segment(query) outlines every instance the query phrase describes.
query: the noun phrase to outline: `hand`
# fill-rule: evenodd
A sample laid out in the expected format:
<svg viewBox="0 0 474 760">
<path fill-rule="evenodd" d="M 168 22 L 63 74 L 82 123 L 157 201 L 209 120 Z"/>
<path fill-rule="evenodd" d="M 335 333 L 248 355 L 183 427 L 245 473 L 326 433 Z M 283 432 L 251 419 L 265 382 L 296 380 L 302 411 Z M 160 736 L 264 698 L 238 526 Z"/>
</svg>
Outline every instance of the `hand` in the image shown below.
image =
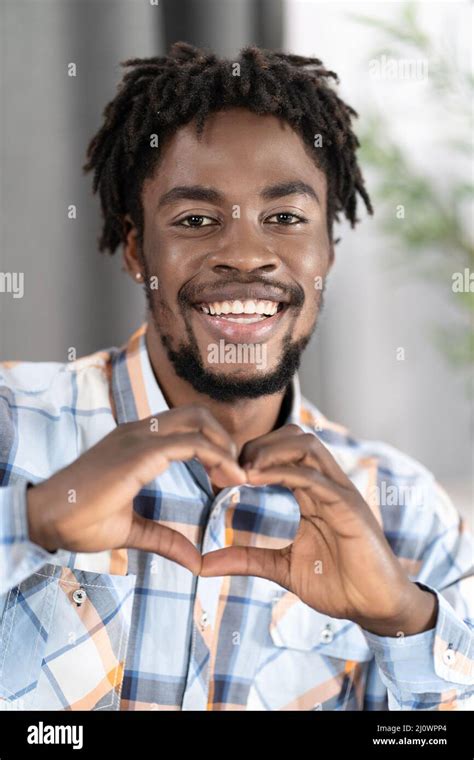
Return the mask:
<svg viewBox="0 0 474 760">
<path fill-rule="evenodd" d="M 133 510 L 133 499 L 144 486 L 168 468 L 172 461 L 183 461 L 198 457 L 205 467 L 212 481 L 221 487 L 246 482 L 246 475 L 235 460 L 236 448 L 227 432 L 206 409 L 195 406 L 182 406 L 138 422 L 122 424 L 67 467 L 27 491 L 28 505 L 29 536 L 32 541 L 51 551 L 61 548 L 76 552 L 93 552 L 122 547 L 128 547 L 154 552 L 177 562 L 198 575 L 201 565 L 201 554 L 189 540 L 178 532 L 139 515 Z"/>
<path fill-rule="evenodd" d="M 398 632 L 408 635 L 433 627 L 436 617 L 436 597 L 411 583 L 388 543 L 370 508 L 327 449 L 314 434 L 305 434 L 297 425 L 288 425 L 246 444 L 239 459 L 247 474 L 247 482 L 253 485 L 277 484 L 292 489 L 300 507 L 301 517 L 299 528 L 292 544 L 278 550 L 262 548 L 234 546 L 204 554 L 201 576 L 228 575 L 254 575 L 272 580 L 292 592 L 311 607 L 332 617 L 352 620 L 365 628 L 381 635 L 396 636 Z"/>
</svg>

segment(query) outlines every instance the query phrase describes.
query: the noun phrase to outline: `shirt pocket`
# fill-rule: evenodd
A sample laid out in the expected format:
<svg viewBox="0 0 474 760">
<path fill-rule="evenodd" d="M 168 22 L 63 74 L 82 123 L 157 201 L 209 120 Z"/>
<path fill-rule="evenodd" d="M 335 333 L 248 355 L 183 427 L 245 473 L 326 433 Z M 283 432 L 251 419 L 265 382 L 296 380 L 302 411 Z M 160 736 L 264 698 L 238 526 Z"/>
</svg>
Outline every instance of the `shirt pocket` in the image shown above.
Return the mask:
<svg viewBox="0 0 474 760">
<path fill-rule="evenodd" d="M 118 710 L 130 629 L 135 575 L 110 575 L 47 564 L 10 592 L 3 613 L 0 631 L 0 694 L 6 702 L 7 708 L 52 710 L 71 709 L 89 710 L 96 709 Z"/>
<path fill-rule="evenodd" d="M 46 565 L 38 572 L 33 574 L 20 584 L 8 591 L 0 623 L 0 709 L 27 709 L 39 675 L 57 588 L 54 565 Z"/>
<path fill-rule="evenodd" d="M 361 709 L 367 666 L 373 655 L 359 626 L 351 621 L 338 619 L 322 614 L 306 605 L 294 593 L 286 592 L 276 598 L 272 605 L 268 627 L 268 644 L 264 659 L 259 668 L 249 702 L 249 709 L 322 710 L 348 710 Z"/>
</svg>

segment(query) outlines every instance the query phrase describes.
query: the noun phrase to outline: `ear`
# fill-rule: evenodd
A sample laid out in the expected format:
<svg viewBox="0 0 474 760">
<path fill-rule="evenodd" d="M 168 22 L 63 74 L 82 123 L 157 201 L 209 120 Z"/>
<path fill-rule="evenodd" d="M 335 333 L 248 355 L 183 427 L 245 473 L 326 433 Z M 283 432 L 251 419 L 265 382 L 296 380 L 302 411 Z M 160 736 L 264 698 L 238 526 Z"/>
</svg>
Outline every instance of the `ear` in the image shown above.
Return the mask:
<svg viewBox="0 0 474 760">
<path fill-rule="evenodd" d="M 126 214 L 123 221 L 124 227 L 124 235 L 125 239 L 123 249 L 123 268 L 132 278 L 135 282 L 143 280 L 143 275 L 138 242 L 138 231 L 133 222 L 129 214 Z"/>
<path fill-rule="evenodd" d="M 329 244 L 329 255 L 328 268 L 328 272 L 329 272 L 333 265 L 335 260 L 335 245 L 334 241 L 331 240 Z"/>
</svg>

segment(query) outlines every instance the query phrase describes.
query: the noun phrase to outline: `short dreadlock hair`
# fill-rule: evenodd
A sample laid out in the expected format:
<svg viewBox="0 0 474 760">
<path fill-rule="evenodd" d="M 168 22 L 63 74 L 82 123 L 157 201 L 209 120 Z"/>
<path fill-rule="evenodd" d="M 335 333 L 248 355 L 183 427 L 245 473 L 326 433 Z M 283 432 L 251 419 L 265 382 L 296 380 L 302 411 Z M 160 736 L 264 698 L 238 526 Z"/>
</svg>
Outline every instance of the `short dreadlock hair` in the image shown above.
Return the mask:
<svg viewBox="0 0 474 760">
<path fill-rule="evenodd" d="M 355 155 L 359 142 L 351 127 L 351 119 L 358 114 L 340 99 L 331 85 L 331 79 L 338 83 L 337 74 L 325 68 L 319 59 L 273 51 L 251 46 L 244 48 L 236 60 L 218 58 L 214 53 L 178 41 L 171 48 L 168 56 L 126 60 L 121 65 L 130 68 L 119 85 L 116 97 L 105 107 L 103 124 L 88 146 L 84 172 L 93 171 L 93 193 L 99 192 L 104 220 L 98 249 L 112 253 L 125 241 L 126 230 L 124 217 L 128 213 L 138 231 L 139 242 L 143 241 L 143 211 L 140 194 L 144 180 L 152 175 L 158 163 L 160 150 L 150 146 L 150 135 L 159 134 L 159 142 L 195 118 L 197 136 L 202 133 L 206 119 L 211 113 L 233 107 L 243 107 L 257 114 L 271 114 L 283 119 L 299 134 L 312 151 L 316 165 L 325 173 L 328 187 L 327 214 L 329 236 L 332 240 L 333 220 L 339 221 L 339 212 L 343 212 L 353 228 L 357 222 L 357 193 L 361 196 L 369 214 L 373 211 Z M 320 147 L 315 147 L 315 135 L 321 135 Z"/>
</svg>

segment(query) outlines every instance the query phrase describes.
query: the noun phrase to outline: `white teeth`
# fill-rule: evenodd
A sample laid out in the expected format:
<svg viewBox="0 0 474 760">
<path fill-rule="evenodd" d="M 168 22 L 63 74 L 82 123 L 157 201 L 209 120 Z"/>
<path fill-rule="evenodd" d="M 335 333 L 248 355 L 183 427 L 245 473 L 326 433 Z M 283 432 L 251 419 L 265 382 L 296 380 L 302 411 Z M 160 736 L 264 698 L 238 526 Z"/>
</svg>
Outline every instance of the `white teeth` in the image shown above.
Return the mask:
<svg viewBox="0 0 474 760">
<path fill-rule="evenodd" d="M 260 315 L 273 316 L 278 310 L 278 303 L 266 300 L 249 300 L 242 301 L 238 300 L 232 301 L 215 302 L 207 304 L 205 303 L 200 304 L 201 310 L 205 313 L 218 316 L 223 315 L 237 315 L 241 314 L 252 315 Z"/>
<path fill-rule="evenodd" d="M 262 315 L 255 315 L 253 316 L 245 316 L 247 317 L 239 316 L 229 316 L 225 317 L 226 321 L 231 321 L 240 323 L 249 324 L 267 319 Z"/>
</svg>

